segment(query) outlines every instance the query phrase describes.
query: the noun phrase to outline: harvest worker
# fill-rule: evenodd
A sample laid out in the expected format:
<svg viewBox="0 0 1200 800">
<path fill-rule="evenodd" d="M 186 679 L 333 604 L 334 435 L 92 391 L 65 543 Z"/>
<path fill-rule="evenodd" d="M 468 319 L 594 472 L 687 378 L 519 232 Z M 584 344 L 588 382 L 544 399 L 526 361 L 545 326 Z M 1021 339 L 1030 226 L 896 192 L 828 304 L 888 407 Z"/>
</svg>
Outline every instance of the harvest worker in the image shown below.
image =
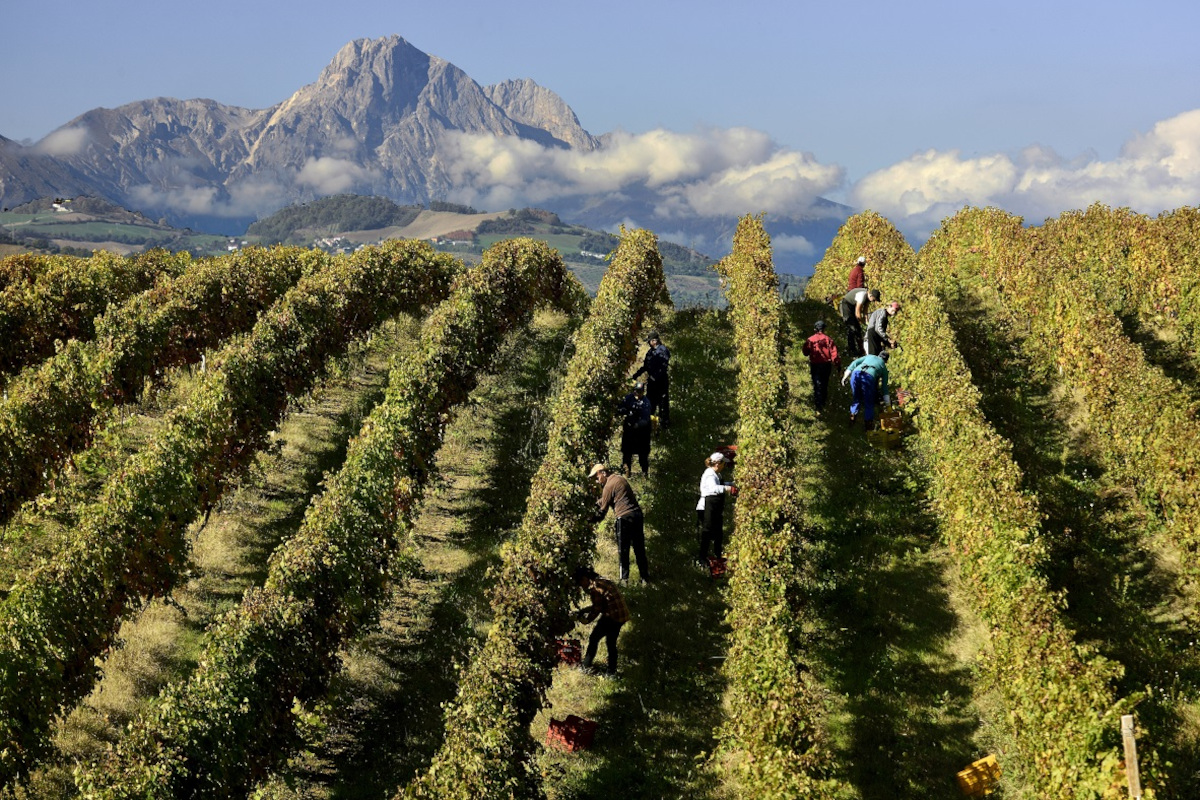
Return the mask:
<svg viewBox="0 0 1200 800">
<path fill-rule="evenodd" d="M 622 472 L 627 475 L 631 473 L 633 456 L 637 454 L 643 476 L 648 476 L 648 463 L 651 444 L 651 413 L 650 404 L 645 395 L 645 384 L 637 381 L 633 391 L 625 397 L 618 409 L 622 416 L 622 437 L 621 441 L 622 463 Z"/>
<path fill-rule="evenodd" d="M 721 559 L 723 546 L 723 516 L 726 494 L 736 495 L 736 487 L 730 483 L 725 483 L 720 475 L 728 461 L 722 452 L 714 452 L 705 461 L 706 468 L 700 481 L 700 499 L 696 509 L 699 544 L 697 563 L 702 565 L 706 564 L 711 542 L 713 555 Z"/>
<path fill-rule="evenodd" d="M 883 351 L 885 341 L 889 349 L 897 347 L 897 341 L 888 334 L 888 328 L 891 317 L 900 311 L 900 302 L 893 301 L 888 305 L 873 312 L 869 319 L 866 332 L 865 345 L 866 353 L 870 355 L 878 355 Z"/>
<path fill-rule="evenodd" d="M 853 427 L 860 409 L 864 412 L 865 427 L 870 430 L 873 423 L 876 398 L 882 396 L 884 405 L 889 403 L 887 359 L 889 354 L 885 352 L 881 355 L 865 355 L 852 362 L 843 374 L 841 384 L 845 385 L 849 379 L 853 400 L 850 410 L 849 424 Z"/>
<path fill-rule="evenodd" d="M 669 368 L 670 351 L 662 344 L 657 331 L 651 331 L 647 338 L 649 349 L 645 356 L 643 365 L 632 377 L 636 379 L 643 374 L 647 374 L 647 394 L 650 402 L 651 414 L 657 414 L 660 426 L 665 429 L 670 425 L 669 390 Z"/>
<path fill-rule="evenodd" d="M 835 342 L 824 332 L 826 325 L 825 320 L 818 320 L 814 326 L 815 333 L 802 344 L 802 353 L 810 358 L 810 374 L 813 386 L 813 400 L 817 412 L 821 412 L 827 399 L 829 379 L 835 363 L 840 370 L 840 357 Z"/>
<path fill-rule="evenodd" d="M 618 656 L 617 641 L 621 627 L 630 619 L 628 608 L 618 589 L 611 581 L 601 578 L 588 567 L 578 567 L 574 574 L 576 584 L 590 595 L 591 605 L 576 612 L 575 617 L 588 624 L 598 616 L 599 620 L 591 632 L 587 649 L 580 665 L 586 672 L 591 670 L 601 637 L 606 640 L 607 656 L 607 674 L 612 675 L 616 673 Z"/>
<path fill-rule="evenodd" d="M 839 308 L 840 314 L 845 326 L 848 350 L 853 358 L 862 355 L 863 326 L 867 320 L 867 309 L 870 302 L 878 302 L 881 296 L 879 290 L 862 288 L 851 290 L 842 298 Z"/>
<path fill-rule="evenodd" d="M 859 256 L 849 275 L 848 284 L 848 291 L 862 288 L 866 288 L 865 266 L 867 261 L 866 256 Z"/>
<path fill-rule="evenodd" d="M 601 497 L 591 521 L 597 523 L 603 520 L 609 508 L 613 508 L 616 517 L 615 531 L 620 567 L 620 581 L 627 581 L 629 576 L 629 551 L 631 546 L 634 551 L 641 581 L 645 583 L 650 581 L 645 549 L 643 512 L 627 479 L 619 474 L 613 474 L 604 464 L 596 463 L 588 474 L 602 487 Z"/>
</svg>

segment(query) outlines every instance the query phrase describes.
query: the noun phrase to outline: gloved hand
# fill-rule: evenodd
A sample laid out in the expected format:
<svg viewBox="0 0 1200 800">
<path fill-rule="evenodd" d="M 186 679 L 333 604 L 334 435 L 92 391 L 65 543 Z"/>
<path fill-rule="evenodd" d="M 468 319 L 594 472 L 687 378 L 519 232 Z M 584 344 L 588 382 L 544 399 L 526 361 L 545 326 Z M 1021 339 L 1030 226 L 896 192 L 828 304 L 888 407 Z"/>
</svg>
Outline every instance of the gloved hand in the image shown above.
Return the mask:
<svg viewBox="0 0 1200 800">
<path fill-rule="evenodd" d="M 890 399 L 890 394 L 885 394 L 883 397 L 883 405 L 887 406 L 891 406 Z"/>
<path fill-rule="evenodd" d="M 841 385 L 845 386 L 847 384 L 850 374 L 850 370 L 848 369 L 843 373 L 841 381 Z"/>
</svg>

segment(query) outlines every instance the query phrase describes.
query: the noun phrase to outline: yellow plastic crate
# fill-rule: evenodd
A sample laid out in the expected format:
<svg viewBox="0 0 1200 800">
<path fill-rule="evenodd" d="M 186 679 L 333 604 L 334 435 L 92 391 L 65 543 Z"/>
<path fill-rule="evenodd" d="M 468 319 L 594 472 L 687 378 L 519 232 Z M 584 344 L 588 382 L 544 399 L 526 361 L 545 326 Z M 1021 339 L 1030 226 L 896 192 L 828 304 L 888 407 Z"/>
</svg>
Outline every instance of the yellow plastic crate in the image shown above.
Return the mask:
<svg viewBox="0 0 1200 800">
<path fill-rule="evenodd" d="M 893 450 L 901 448 L 901 434 L 899 430 L 875 429 L 867 432 L 867 439 L 869 444 L 879 449 Z"/>
<path fill-rule="evenodd" d="M 902 411 L 898 408 L 886 410 L 881 412 L 879 416 L 879 422 L 882 429 L 889 430 L 902 431 L 904 427 L 904 416 Z"/>
<path fill-rule="evenodd" d="M 997 759 L 994 755 L 989 755 L 974 762 L 965 769 L 957 773 L 957 780 L 959 787 L 967 797 L 983 797 L 995 791 L 1001 772 Z"/>
</svg>

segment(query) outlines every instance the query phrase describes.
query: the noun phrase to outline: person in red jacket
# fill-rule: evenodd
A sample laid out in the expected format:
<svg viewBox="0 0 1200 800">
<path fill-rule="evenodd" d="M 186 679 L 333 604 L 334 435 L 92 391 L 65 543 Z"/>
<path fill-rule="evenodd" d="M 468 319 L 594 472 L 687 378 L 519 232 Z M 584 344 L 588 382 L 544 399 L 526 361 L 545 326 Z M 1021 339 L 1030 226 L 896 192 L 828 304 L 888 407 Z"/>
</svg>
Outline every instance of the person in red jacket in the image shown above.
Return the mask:
<svg viewBox="0 0 1200 800">
<path fill-rule="evenodd" d="M 865 275 L 866 256 L 859 256 L 849 275 L 847 292 L 859 288 L 866 288 L 867 285 Z"/>
<path fill-rule="evenodd" d="M 827 399 L 830 376 L 835 365 L 840 370 L 841 366 L 840 357 L 835 342 L 824 332 L 826 325 L 825 320 L 819 320 L 814 324 L 815 333 L 803 342 L 802 351 L 810 359 L 810 373 L 813 386 L 814 405 L 818 413 L 822 411 Z"/>
</svg>

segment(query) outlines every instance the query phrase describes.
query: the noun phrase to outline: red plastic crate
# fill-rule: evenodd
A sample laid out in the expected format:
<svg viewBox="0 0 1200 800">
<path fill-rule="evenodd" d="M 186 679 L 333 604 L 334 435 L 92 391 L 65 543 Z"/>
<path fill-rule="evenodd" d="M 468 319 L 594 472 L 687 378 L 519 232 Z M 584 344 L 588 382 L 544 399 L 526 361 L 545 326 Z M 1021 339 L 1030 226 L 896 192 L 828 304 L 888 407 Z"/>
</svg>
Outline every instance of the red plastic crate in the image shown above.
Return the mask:
<svg viewBox="0 0 1200 800">
<path fill-rule="evenodd" d="M 582 648 L 580 640 L 576 639 L 564 639 L 560 638 L 555 640 L 557 654 L 560 662 L 567 665 L 574 665 L 581 663 L 582 653 Z"/>
<path fill-rule="evenodd" d="M 711 577 L 716 578 L 726 576 L 728 570 L 727 559 L 723 557 L 708 557 L 708 564 Z"/>
<path fill-rule="evenodd" d="M 550 720 L 546 741 L 548 745 L 556 746 L 571 752 L 591 747 L 598 723 L 573 715 L 568 715 L 565 720 Z"/>
</svg>

